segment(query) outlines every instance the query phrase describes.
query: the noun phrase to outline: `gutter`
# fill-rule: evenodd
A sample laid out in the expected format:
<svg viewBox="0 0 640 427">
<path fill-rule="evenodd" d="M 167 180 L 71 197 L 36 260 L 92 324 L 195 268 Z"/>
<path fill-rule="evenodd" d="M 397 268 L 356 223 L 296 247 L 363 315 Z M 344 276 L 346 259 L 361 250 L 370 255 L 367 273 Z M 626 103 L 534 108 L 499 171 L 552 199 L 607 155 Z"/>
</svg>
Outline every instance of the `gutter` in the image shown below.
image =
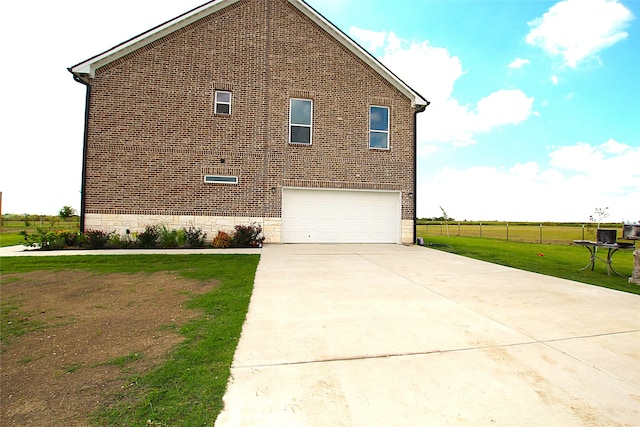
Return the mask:
<svg viewBox="0 0 640 427">
<path fill-rule="evenodd" d="M 414 111 L 414 119 L 413 128 L 414 142 L 413 140 L 414 150 L 413 191 L 413 211 L 414 215 L 413 228 L 413 244 L 417 243 L 417 156 L 417 118 L 419 113 L 424 112 L 426 108 L 430 105 L 430 101 L 426 101 L 426 104 L 421 106 Z"/>
<path fill-rule="evenodd" d="M 82 170 L 81 195 L 80 218 L 80 232 L 85 233 L 85 219 L 86 191 L 86 172 L 87 154 L 88 142 L 89 120 L 90 97 L 91 93 L 91 87 L 89 83 L 89 79 L 85 80 L 73 72 L 71 68 L 67 68 L 73 75 L 75 81 L 86 86 L 85 108 L 85 112 L 83 144 Z"/>
</svg>

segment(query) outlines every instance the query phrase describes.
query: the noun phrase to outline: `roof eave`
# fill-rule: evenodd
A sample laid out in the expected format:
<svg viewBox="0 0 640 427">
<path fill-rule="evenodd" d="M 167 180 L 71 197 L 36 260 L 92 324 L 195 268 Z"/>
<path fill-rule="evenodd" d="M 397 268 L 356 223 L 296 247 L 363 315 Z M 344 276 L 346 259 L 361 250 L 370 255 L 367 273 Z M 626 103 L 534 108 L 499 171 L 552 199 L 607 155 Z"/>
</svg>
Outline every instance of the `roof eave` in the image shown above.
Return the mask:
<svg viewBox="0 0 640 427">
<path fill-rule="evenodd" d="M 429 104 L 427 100 L 405 83 L 372 55 L 318 12 L 302 0 L 287 0 L 292 4 L 312 19 L 318 25 L 339 41 L 353 53 L 366 63 L 393 85 L 411 101 L 413 108 L 420 112 L 424 110 Z"/>
<path fill-rule="evenodd" d="M 70 72 L 80 79 L 86 82 L 95 77 L 96 70 L 168 35 L 186 26 L 235 3 L 240 0 L 213 0 L 151 29 L 83 62 L 69 68 Z M 410 100 L 414 109 L 421 112 L 429 104 L 427 100 L 406 84 L 379 61 L 305 2 L 301 0 L 288 0 L 292 5 L 309 17 L 324 30 L 338 40 L 353 53 L 388 81 Z"/>
<path fill-rule="evenodd" d="M 129 54 L 170 34 L 228 6 L 235 3 L 240 0 L 213 0 L 155 27 L 87 60 L 69 68 L 70 72 L 79 77 L 82 75 L 94 78 L 97 69 Z"/>
</svg>

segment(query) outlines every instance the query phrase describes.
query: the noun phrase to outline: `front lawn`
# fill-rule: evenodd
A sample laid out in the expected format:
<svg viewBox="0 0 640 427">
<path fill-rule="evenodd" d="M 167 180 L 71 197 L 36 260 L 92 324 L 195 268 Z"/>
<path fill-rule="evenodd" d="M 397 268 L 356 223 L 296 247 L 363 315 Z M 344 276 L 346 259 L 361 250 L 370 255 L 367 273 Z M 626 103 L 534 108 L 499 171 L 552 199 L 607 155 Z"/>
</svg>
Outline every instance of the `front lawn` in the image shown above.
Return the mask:
<svg viewBox="0 0 640 427">
<path fill-rule="evenodd" d="M 25 369 L 25 374 L 39 366 L 52 377 L 24 383 L 40 389 L 48 380 L 60 385 L 51 396 L 60 396 L 61 402 L 49 401 L 59 411 L 84 395 L 94 392 L 103 393 L 90 402 L 95 406 L 67 415 L 81 425 L 117 426 L 136 425 L 212 425 L 221 410 L 231 364 L 248 307 L 259 257 L 254 255 L 92 255 L 84 256 L 3 258 L 1 266 L 3 295 L 13 292 L 14 297 L 2 300 L 2 375 L 21 379 L 19 369 Z M 60 287 L 68 301 L 87 311 L 86 321 L 106 314 L 106 325 L 114 324 L 118 311 L 129 310 L 124 324 L 110 330 L 101 326 L 92 331 L 94 339 L 80 344 L 74 342 L 63 363 L 59 358 L 65 345 L 66 329 L 73 328 L 70 338 L 86 327 L 78 312 L 65 314 L 65 304 L 54 305 L 40 296 L 53 287 Z M 136 350 L 144 341 L 138 330 L 153 313 L 171 310 L 167 323 L 151 332 L 151 350 L 155 338 L 176 335 L 176 343 L 165 354 L 156 355 Z M 121 354 L 89 363 L 86 354 L 100 355 L 104 350 L 95 347 L 107 331 L 124 340 Z M 96 377 L 108 369 L 115 373 L 112 378 L 102 379 L 110 387 L 115 380 L 117 393 L 95 390 L 97 384 L 74 384 L 81 376 Z M 51 353 L 44 350 L 36 354 L 18 355 L 23 346 L 39 344 L 43 340 L 56 340 L 58 350 Z M 169 298 L 185 298 L 178 308 L 169 308 Z M 191 312 L 180 325 L 178 315 L 181 309 Z M 40 411 L 32 411 L 34 416 L 54 416 Z M 64 395 L 63 390 L 75 390 L 78 395 Z M 168 290 L 176 284 L 187 290 Z M 18 389 L 28 400 L 31 393 Z M 121 287 L 117 294 L 113 289 L 117 283 Z M 3 406 L 12 404 L 3 398 Z M 32 426 L 43 420 L 35 418 Z M 20 422 L 27 424 L 29 420 L 22 418 Z M 61 366 L 49 369 L 56 362 Z M 65 388 L 70 381 L 74 386 Z M 13 353 L 18 354 L 11 363 Z M 9 413 L 3 409 L 3 417 Z"/>
</svg>

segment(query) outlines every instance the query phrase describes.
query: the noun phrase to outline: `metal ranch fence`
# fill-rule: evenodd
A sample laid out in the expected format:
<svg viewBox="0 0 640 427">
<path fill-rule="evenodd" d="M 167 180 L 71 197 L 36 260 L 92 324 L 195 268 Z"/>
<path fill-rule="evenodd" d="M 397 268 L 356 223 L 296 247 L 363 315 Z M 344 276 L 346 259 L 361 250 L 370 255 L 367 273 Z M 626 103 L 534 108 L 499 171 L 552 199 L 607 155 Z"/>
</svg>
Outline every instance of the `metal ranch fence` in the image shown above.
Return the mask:
<svg viewBox="0 0 640 427">
<path fill-rule="evenodd" d="M 536 243 L 564 244 L 571 243 L 575 240 L 596 240 L 598 226 L 592 223 L 576 224 L 550 224 L 540 223 L 536 224 L 506 223 L 459 222 L 429 221 L 431 222 L 419 222 L 417 228 L 418 234 L 426 236 L 433 235 L 479 237 Z M 623 238 L 623 224 L 600 224 L 600 229 L 616 230 L 619 239 Z"/>
</svg>

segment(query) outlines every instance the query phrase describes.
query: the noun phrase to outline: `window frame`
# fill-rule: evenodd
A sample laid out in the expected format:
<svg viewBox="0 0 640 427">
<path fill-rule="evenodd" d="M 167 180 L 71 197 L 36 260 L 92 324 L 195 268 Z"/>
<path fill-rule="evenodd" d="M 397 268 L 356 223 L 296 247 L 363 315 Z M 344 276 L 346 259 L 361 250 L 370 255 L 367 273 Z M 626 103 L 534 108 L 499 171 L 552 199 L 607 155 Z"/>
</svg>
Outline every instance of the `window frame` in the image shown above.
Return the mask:
<svg viewBox="0 0 640 427">
<path fill-rule="evenodd" d="M 214 114 L 219 115 L 230 116 L 232 112 L 232 92 L 227 90 L 215 90 L 214 97 Z M 218 98 L 218 94 L 221 93 L 228 93 L 229 95 L 229 100 L 228 102 L 224 101 L 219 101 Z M 229 110 L 228 113 L 218 111 L 218 105 L 227 105 Z"/>
<path fill-rule="evenodd" d="M 368 138 L 368 148 L 372 150 L 390 150 L 390 136 L 391 110 L 389 106 L 377 105 L 369 105 Z M 372 129 L 372 108 L 378 108 L 387 110 L 387 117 L 386 130 Z M 372 137 L 371 139 L 373 133 L 378 134 L 386 134 L 386 147 L 378 147 L 372 146 Z"/>
<path fill-rule="evenodd" d="M 289 111 L 289 132 L 288 143 L 295 145 L 303 145 L 308 146 L 312 145 L 313 137 L 313 100 L 305 98 L 290 98 Z M 309 124 L 299 123 L 292 123 L 293 115 L 293 101 L 304 101 L 310 103 Z M 299 127 L 309 128 L 309 142 L 304 142 L 292 141 L 293 132 L 292 131 L 294 126 Z"/>
<path fill-rule="evenodd" d="M 204 175 L 204 183 L 209 184 L 220 184 L 237 185 L 239 181 L 238 176 L 215 175 Z"/>
</svg>

